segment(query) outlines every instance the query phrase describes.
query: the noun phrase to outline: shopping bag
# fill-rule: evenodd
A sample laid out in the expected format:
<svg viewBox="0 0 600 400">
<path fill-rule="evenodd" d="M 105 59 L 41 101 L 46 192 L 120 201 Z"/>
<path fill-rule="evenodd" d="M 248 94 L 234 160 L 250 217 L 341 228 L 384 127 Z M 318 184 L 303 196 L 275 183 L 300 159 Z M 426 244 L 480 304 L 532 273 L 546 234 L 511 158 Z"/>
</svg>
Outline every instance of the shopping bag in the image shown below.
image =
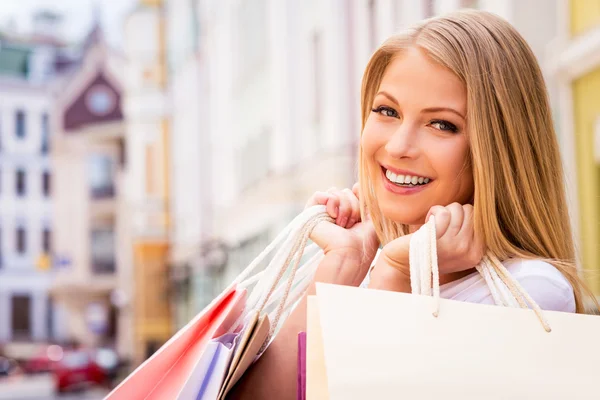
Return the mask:
<svg viewBox="0 0 600 400">
<path fill-rule="evenodd" d="M 298 347 L 297 378 L 297 400 L 306 400 L 306 332 L 300 332 L 298 335 Z"/>
<path fill-rule="evenodd" d="M 247 290 L 243 289 L 239 290 L 233 284 L 200 313 L 187 325 L 178 332 L 152 356 L 142 364 L 107 396 L 106 400 L 169 399 L 176 399 L 184 385 L 188 381 L 210 340 L 227 332 L 239 317 L 244 308 Z"/>
<path fill-rule="evenodd" d="M 244 335 L 241 339 L 239 347 L 233 360 L 230 366 L 226 377 L 222 385 L 218 398 L 220 400 L 224 398 L 243 375 L 253 362 L 258 354 L 260 349 L 267 339 L 270 329 L 270 323 L 267 315 L 261 315 L 256 311 L 251 317 L 249 326 Z"/>
<path fill-rule="evenodd" d="M 306 363 L 306 400 L 329 400 L 329 393 L 327 379 L 327 370 L 325 364 L 321 323 L 318 305 L 316 296 L 309 296 L 307 300 L 307 304 Z"/>
<path fill-rule="evenodd" d="M 430 243 L 431 255 L 420 258 L 434 265 L 432 296 L 401 293 L 322 284 L 317 284 L 316 296 L 309 296 L 307 358 L 307 399 L 347 400 L 372 398 L 383 399 L 438 399 L 442 398 L 485 399 L 598 399 L 596 379 L 600 372 L 599 357 L 600 318 L 596 316 L 546 311 L 541 314 L 531 300 L 516 299 L 522 306 L 528 303 L 535 309 L 502 307 L 461 302 L 439 298 L 439 279 L 435 246 Z M 511 281 L 504 270 L 485 256 L 482 271 L 491 289 L 495 276 Z M 513 282 L 509 292 L 513 294 L 523 289 Z M 495 293 L 494 298 L 501 300 L 503 293 Z"/>
<path fill-rule="evenodd" d="M 310 232 L 319 222 L 332 219 L 326 213 L 324 206 L 315 206 L 306 210 L 293 220 L 261 254 L 235 279 L 233 283 L 189 324 L 181 330 L 149 359 L 138 368 L 108 396 L 108 400 L 166 399 L 187 400 L 224 398 L 253 362 L 257 360 L 272 341 L 288 315 L 299 301 L 310 284 L 323 253 L 315 244 L 308 246 Z M 264 271 L 251 275 L 260 264 L 279 245 L 278 250 Z M 300 260 L 307 258 L 303 265 Z"/>
<path fill-rule="evenodd" d="M 189 380 L 179 394 L 177 399 L 204 400 L 215 399 L 218 395 L 224 378 L 233 355 L 234 348 L 239 337 L 239 333 L 228 333 L 210 341 L 200 359 L 194 371 L 190 376 Z"/>
</svg>

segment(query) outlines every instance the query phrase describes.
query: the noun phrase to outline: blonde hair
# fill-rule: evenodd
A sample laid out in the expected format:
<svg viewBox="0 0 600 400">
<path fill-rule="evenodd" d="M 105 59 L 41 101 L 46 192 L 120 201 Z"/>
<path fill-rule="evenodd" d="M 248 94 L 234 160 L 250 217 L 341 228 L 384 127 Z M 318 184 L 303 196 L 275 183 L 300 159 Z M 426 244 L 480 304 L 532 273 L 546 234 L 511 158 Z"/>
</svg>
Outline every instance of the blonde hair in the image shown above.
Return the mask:
<svg viewBox="0 0 600 400">
<path fill-rule="evenodd" d="M 417 47 L 425 51 L 433 61 L 451 70 L 465 84 L 467 95 L 467 129 L 470 146 L 470 163 L 474 179 L 474 224 L 476 233 L 482 237 L 489 251 L 501 260 L 515 257 L 529 259 L 543 259 L 554 265 L 570 282 L 574 290 L 577 312 L 584 312 L 583 294 L 592 295 L 578 275 L 575 262 L 575 252 L 566 199 L 562 166 L 543 76 L 533 53 L 523 38 L 508 22 L 490 13 L 478 11 L 462 11 L 426 20 L 414 28 L 391 37 L 376 50 L 366 68 L 363 78 L 361 94 L 362 125 L 363 129 L 370 113 L 375 95 L 388 65 L 404 48 Z M 383 218 L 375 198 L 366 160 L 361 147 L 359 159 L 362 216 L 368 209 L 382 245 L 406 233 L 408 227 Z"/>
</svg>

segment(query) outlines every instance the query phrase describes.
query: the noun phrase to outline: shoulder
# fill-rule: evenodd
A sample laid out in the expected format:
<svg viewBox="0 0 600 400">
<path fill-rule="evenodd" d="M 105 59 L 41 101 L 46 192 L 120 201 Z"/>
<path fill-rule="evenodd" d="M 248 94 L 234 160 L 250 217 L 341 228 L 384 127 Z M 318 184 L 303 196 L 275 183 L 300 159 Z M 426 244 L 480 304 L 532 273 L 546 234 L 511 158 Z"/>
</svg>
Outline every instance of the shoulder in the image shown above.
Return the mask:
<svg viewBox="0 0 600 400">
<path fill-rule="evenodd" d="M 556 267 L 549 263 L 539 259 L 514 259 L 508 260 L 503 263 L 510 273 L 520 284 L 523 288 L 542 309 L 554 311 L 575 312 L 576 309 L 573 288 L 570 283 Z"/>
</svg>

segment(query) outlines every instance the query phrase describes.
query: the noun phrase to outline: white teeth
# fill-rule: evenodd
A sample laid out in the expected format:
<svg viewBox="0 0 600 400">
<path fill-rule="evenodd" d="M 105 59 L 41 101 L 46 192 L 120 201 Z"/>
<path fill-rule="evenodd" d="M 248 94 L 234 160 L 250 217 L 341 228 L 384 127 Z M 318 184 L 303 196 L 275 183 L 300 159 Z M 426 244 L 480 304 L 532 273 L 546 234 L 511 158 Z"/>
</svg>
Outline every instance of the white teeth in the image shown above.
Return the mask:
<svg viewBox="0 0 600 400">
<path fill-rule="evenodd" d="M 427 184 L 430 180 L 429 178 L 419 177 L 420 176 L 401 175 L 397 175 L 389 170 L 386 170 L 385 176 L 392 182 L 399 184 L 410 184 L 414 185 L 421 184 Z"/>
</svg>

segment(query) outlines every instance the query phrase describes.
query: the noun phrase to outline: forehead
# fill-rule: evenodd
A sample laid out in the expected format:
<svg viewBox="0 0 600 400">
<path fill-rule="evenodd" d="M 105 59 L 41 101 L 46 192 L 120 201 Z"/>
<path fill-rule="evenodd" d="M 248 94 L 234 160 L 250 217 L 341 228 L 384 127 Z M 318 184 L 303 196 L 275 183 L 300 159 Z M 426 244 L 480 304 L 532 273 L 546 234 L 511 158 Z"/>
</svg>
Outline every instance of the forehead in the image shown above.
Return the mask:
<svg viewBox="0 0 600 400">
<path fill-rule="evenodd" d="M 454 108 L 464 113 L 467 105 L 466 87 L 454 73 L 445 67 L 433 61 L 423 50 L 416 48 L 409 48 L 398 54 L 387 67 L 378 90 L 390 93 L 400 102 L 411 101 L 417 103 L 423 103 L 422 107 L 434 107 L 441 106 Z"/>
</svg>

